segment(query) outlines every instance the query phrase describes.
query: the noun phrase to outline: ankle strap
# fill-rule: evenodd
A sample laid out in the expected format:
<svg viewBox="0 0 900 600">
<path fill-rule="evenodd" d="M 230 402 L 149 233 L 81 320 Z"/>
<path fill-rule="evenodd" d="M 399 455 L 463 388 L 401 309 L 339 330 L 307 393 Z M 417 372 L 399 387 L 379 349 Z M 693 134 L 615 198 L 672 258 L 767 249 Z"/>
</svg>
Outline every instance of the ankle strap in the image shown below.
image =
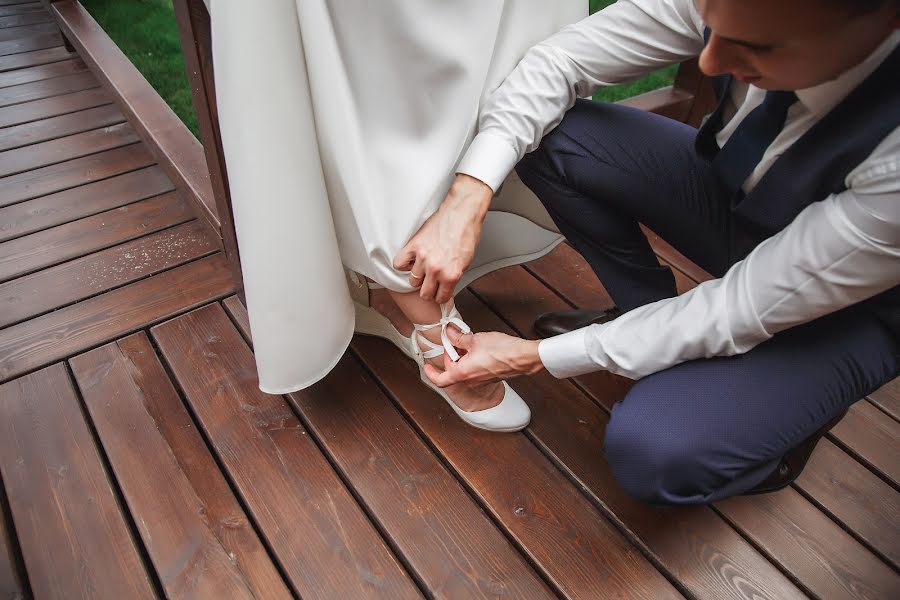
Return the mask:
<svg viewBox="0 0 900 600">
<path fill-rule="evenodd" d="M 471 333 L 471 329 L 462 319 L 452 300 L 441 305 L 441 318 L 440 322 L 428 325 L 414 325 L 416 335 L 413 336 L 413 344 L 417 344 L 420 339 L 429 349 L 422 354 L 426 358 L 434 358 L 446 352 L 453 362 L 459 361 L 460 356 L 450 341 L 446 331 L 447 326 L 451 323 L 457 327 L 465 334 Z M 418 332 L 427 331 L 438 327 L 441 329 L 441 346 L 433 343 Z"/>
</svg>

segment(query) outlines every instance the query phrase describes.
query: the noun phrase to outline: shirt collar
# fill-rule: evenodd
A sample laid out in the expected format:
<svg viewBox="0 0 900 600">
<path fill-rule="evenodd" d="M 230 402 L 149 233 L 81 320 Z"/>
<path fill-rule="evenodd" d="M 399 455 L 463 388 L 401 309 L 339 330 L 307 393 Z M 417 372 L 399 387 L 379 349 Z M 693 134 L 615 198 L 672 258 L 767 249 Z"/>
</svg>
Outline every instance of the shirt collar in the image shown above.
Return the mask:
<svg viewBox="0 0 900 600">
<path fill-rule="evenodd" d="M 796 91 L 799 101 L 811 112 L 821 117 L 826 114 L 839 103 L 877 68 L 900 43 L 900 31 L 895 30 L 864 60 L 849 69 L 834 79 L 818 85 Z"/>
</svg>

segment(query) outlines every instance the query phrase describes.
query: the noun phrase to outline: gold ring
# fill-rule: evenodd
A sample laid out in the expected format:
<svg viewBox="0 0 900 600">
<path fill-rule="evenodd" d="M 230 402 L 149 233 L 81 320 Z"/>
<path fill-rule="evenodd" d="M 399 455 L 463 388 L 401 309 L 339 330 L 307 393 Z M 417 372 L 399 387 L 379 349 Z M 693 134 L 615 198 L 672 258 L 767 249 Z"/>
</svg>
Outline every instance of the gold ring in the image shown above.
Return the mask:
<svg viewBox="0 0 900 600">
<path fill-rule="evenodd" d="M 412 273 L 411 272 L 409 277 L 415 279 L 424 279 L 424 276 L 418 276 Z"/>
</svg>

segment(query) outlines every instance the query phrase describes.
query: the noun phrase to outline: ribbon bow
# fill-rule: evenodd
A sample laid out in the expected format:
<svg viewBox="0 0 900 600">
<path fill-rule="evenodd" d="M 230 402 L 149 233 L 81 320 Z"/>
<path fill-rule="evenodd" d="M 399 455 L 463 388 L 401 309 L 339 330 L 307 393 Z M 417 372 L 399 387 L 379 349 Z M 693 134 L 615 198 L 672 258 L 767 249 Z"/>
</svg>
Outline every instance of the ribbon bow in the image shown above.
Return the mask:
<svg viewBox="0 0 900 600">
<path fill-rule="evenodd" d="M 429 350 L 423 353 L 424 358 L 433 358 L 446 352 L 453 362 L 457 362 L 460 358 L 460 356 L 451 342 L 447 333 L 447 326 L 452 323 L 464 334 L 471 333 L 471 329 L 462 319 L 454 303 L 451 301 L 441 305 L 441 318 L 439 322 L 431 325 L 415 325 L 416 331 L 427 331 L 439 327 L 441 328 L 441 338 L 442 346 L 434 344 L 422 336 L 419 340 L 429 347 Z"/>
</svg>

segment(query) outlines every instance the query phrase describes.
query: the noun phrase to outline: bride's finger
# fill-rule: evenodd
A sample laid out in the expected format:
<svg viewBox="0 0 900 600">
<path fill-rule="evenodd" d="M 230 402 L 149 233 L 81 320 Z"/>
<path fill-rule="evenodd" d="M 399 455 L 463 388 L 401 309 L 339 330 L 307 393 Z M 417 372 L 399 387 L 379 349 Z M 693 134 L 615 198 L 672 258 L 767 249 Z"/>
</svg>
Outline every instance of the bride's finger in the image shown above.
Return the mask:
<svg viewBox="0 0 900 600">
<path fill-rule="evenodd" d="M 436 275 L 425 270 L 425 279 L 420 289 L 420 297 L 424 300 L 429 300 L 433 301 L 438 287 L 438 283 Z"/>
<path fill-rule="evenodd" d="M 394 268 L 398 270 L 405 271 L 410 270 L 416 259 L 416 253 L 410 247 L 408 243 L 407 245 L 403 247 L 394 259 L 393 264 Z"/>
<path fill-rule="evenodd" d="M 445 282 L 440 282 L 437 291 L 435 295 L 435 302 L 442 304 L 448 302 L 453 296 L 454 286 L 449 284 Z"/>
</svg>

